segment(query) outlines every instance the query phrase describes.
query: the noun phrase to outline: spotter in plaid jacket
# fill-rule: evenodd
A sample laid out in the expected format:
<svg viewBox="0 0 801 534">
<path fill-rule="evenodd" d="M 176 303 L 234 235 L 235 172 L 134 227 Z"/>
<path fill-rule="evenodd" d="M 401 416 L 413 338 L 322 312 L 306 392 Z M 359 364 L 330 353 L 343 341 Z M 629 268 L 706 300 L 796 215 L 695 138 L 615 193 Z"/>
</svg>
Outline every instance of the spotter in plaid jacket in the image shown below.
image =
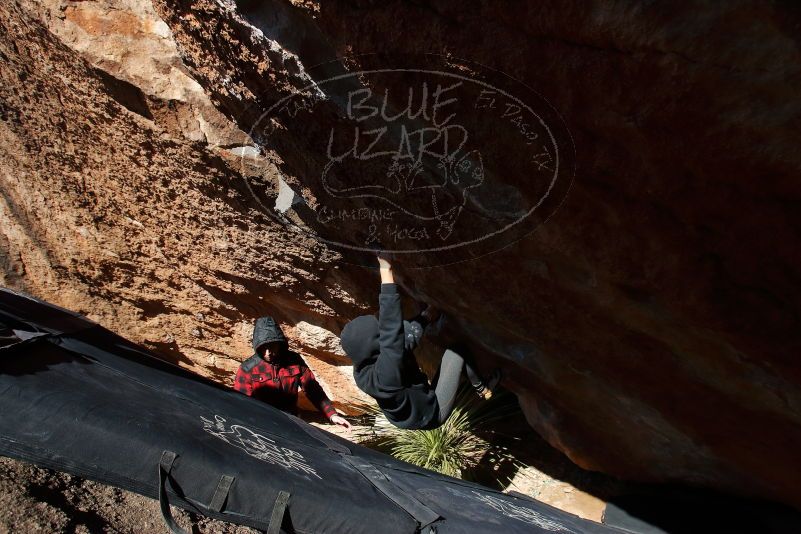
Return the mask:
<svg viewBox="0 0 801 534">
<path fill-rule="evenodd" d="M 284 411 L 297 414 L 298 387 L 302 388 L 311 402 L 330 420 L 337 414 L 312 372 L 306 365 L 298 353 L 289 350 L 284 336 L 278 324 L 270 317 L 261 317 L 256 321 L 253 338 L 254 355 L 240 365 L 235 378 L 234 387 L 237 391 L 264 401 Z M 280 342 L 280 350 L 277 355 L 271 352 L 267 361 L 262 356 L 267 344 Z"/>
</svg>

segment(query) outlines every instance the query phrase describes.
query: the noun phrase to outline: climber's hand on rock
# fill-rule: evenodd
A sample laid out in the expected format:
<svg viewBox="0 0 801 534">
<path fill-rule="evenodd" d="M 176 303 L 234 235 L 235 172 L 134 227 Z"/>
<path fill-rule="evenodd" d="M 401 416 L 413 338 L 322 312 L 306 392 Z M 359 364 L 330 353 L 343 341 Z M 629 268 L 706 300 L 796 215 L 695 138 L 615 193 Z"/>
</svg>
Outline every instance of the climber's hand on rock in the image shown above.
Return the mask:
<svg viewBox="0 0 801 534">
<path fill-rule="evenodd" d="M 390 270 L 393 268 L 392 267 L 389 261 L 386 257 L 386 256 L 380 253 L 377 255 L 377 259 L 379 264 L 379 268 L 383 270 Z"/>
<path fill-rule="evenodd" d="M 394 277 L 392 272 L 392 268 L 391 264 L 385 256 L 380 252 L 377 257 L 379 265 L 380 270 L 381 282 L 383 284 L 390 284 L 394 283 Z"/>
<path fill-rule="evenodd" d="M 351 431 L 353 426 L 343 417 L 339 415 L 333 415 L 330 419 L 331 423 L 344 427 L 346 430 Z"/>
</svg>

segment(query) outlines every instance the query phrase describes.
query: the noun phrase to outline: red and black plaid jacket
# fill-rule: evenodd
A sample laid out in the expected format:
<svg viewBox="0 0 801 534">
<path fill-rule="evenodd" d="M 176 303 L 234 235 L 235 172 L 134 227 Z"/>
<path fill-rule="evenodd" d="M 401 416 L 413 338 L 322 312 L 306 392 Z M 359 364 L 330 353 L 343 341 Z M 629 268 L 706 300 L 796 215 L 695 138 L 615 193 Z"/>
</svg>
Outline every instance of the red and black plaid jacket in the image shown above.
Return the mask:
<svg viewBox="0 0 801 534">
<path fill-rule="evenodd" d="M 311 371 L 297 352 L 285 351 L 275 362 L 267 361 L 256 355 L 247 360 L 240 365 L 235 378 L 234 389 L 240 392 L 268 403 L 282 410 L 292 413 L 297 414 L 298 387 L 302 388 L 309 400 L 329 419 L 337 413 Z"/>
</svg>

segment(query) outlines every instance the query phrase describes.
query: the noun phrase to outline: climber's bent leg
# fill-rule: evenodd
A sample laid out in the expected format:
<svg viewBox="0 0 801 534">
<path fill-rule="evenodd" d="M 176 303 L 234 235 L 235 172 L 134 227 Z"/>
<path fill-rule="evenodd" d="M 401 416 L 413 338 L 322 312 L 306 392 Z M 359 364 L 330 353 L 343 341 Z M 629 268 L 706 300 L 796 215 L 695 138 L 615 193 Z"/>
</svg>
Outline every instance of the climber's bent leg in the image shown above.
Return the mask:
<svg viewBox="0 0 801 534">
<path fill-rule="evenodd" d="M 481 394 L 485 386 L 482 380 L 471 364 L 465 361 L 465 371 L 469 381 L 475 390 Z"/>
<path fill-rule="evenodd" d="M 502 376 L 501 369 L 495 369 L 489 377 L 485 379 L 480 377 L 480 376 L 470 363 L 466 361 L 465 364 L 465 371 L 472 386 L 478 395 L 486 399 L 490 398 L 497 388 Z"/>
<path fill-rule="evenodd" d="M 450 415 L 453 409 L 460 382 L 461 372 L 464 365 L 464 359 L 457 353 L 448 348 L 443 355 L 435 385 L 435 393 L 439 407 L 439 424 L 443 424 Z"/>
</svg>

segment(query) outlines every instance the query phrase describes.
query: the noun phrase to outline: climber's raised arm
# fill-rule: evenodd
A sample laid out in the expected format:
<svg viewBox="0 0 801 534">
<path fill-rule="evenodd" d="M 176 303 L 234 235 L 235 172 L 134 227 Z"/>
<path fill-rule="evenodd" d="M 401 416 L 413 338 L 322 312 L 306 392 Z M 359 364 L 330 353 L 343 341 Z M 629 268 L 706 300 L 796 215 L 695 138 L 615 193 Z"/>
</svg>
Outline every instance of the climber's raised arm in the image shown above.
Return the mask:
<svg viewBox="0 0 801 534">
<path fill-rule="evenodd" d="M 381 274 L 381 288 L 379 296 L 379 316 L 378 320 L 380 353 L 376 363 L 376 376 L 383 386 L 389 388 L 403 388 L 402 374 L 404 347 L 404 335 L 401 302 L 397 287 L 394 281 L 391 264 L 386 259 L 379 256 L 378 260 Z"/>
</svg>

